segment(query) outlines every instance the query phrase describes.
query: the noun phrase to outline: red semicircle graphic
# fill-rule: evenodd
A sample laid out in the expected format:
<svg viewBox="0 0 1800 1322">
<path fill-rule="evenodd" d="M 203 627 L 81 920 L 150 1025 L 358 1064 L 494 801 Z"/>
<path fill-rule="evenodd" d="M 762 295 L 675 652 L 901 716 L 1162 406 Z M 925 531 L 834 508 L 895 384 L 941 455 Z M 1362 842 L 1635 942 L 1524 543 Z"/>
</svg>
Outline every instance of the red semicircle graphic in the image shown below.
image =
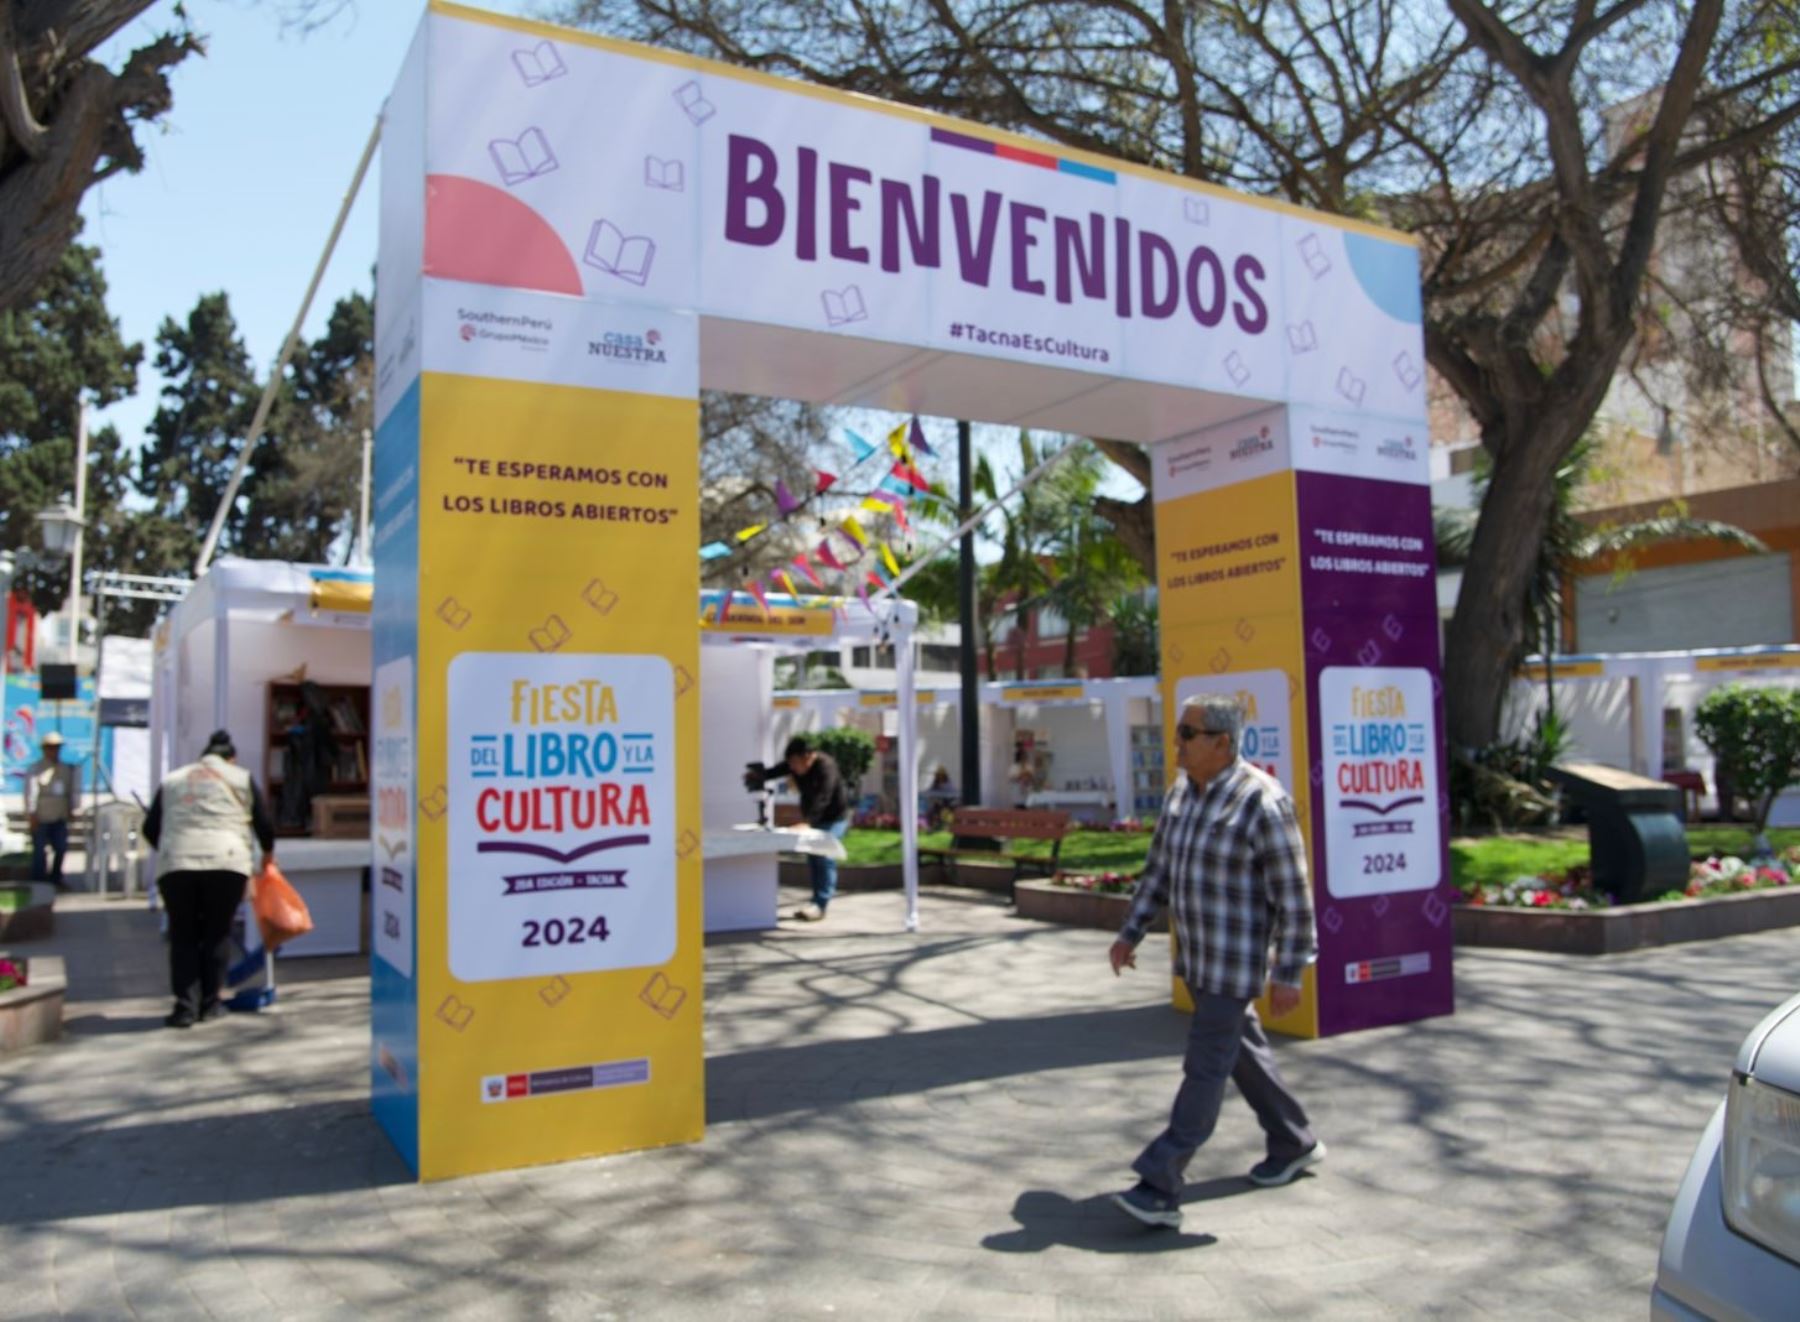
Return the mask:
<svg viewBox="0 0 1800 1322">
<path fill-rule="evenodd" d="M 468 282 L 581 296 L 584 292 L 579 271 L 568 249 L 549 223 L 529 206 L 499 188 L 467 178 L 436 174 L 428 176 L 423 270 L 427 275 Z"/>
</svg>

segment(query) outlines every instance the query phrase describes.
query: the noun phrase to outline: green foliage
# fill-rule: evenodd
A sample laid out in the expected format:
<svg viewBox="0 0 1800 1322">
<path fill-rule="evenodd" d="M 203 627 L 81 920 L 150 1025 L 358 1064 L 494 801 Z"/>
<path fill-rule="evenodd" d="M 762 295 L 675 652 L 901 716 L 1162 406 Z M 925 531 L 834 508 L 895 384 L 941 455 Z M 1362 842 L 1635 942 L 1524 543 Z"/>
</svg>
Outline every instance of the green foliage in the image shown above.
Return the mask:
<svg viewBox="0 0 1800 1322">
<path fill-rule="evenodd" d="M 76 427 L 81 401 L 103 408 L 133 393 L 143 346 L 125 343 L 105 304 L 107 287 L 96 248 L 72 243 L 54 269 L 20 307 L 0 312 L 0 545 L 17 551 L 38 546 L 36 513 L 73 494 Z M 90 561 L 96 547 L 104 548 L 117 523 L 115 512 L 128 484 L 127 464 L 117 432 L 109 426 L 90 434 L 85 507 Z M 42 611 L 59 607 L 67 595 L 67 566 L 43 563 L 22 568 L 17 583 Z"/>
<path fill-rule="evenodd" d="M 1059 860 L 1063 872 L 1138 872 L 1144 866 L 1151 836 L 1149 832 L 1072 831 L 1064 840 Z M 900 831 L 857 828 L 846 834 L 847 863 L 851 865 L 896 864 L 902 860 Z M 1048 859 L 1050 841 L 1011 841 L 1011 851 L 1028 858 Z M 951 839 L 947 832 L 922 833 L 918 841 L 922 847 L 950 848 Z M 996 865 L 1003 863 L 1007 855 L 995 854 Z M 985 866 L 980 862 L 965 866 Z"/>
<path fill-rule="evenodd" d="M 1113 669 L 1115 676 L 1158 675 L 1160 668 L 1159 633 L 1159 617 L 1156 605 L 1141 595 L 1134 594 L 1117 599 L 1109 612 L 1113 630 Z"/>
<path fill-rule="evenodd" d="M 1463 829 L 1511 830 L 1554 823 L 1557 815 L 1557 796 L 1548 772 L 1567 752 L 1572 738 L 1566 722 L 1552 710 L 1540 714 L 1531 734 L 1518 740 L 1498 742 L 1468 755 L 1459 753 L 1451 758 L 1450 781 L 1453 820 Z"/>
<path fill-rule="evenodd" d="M 855 799 L 855 788 L 874 761 L 876 749 L 874 737 L 865 731 L 848 727 L 834 727 L 806 735 L 811 747 L 830 756 L 837 764 Z"/>
<path fill-rule="evenodd" d="M 1764 831 L 1775 798 L 1786 788 L 1800 782 L 1800 690 L 1730 684 L 1711 692 L 1701 703 L 1694 718 L 1697 734 L 1716 757 L 1722 802 L 1730 795 L 1740 795 L 1752 801 L 1756 831 Z"/>
</svg>

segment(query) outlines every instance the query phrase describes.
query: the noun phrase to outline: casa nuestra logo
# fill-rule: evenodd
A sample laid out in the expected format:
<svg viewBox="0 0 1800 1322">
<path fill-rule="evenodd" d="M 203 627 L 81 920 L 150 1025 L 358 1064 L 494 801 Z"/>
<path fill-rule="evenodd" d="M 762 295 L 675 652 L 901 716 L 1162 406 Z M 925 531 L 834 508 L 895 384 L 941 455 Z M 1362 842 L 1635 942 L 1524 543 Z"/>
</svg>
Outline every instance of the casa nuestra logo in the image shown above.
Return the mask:
<svg viewBox="0 0 1800 1322">
<path fill-rule="evenodd" d="M 1240 462 L 1250 458 L 1272 452 L 1275 447 L 1268 425 L 1263 425 L 1255 434 L 1241 438 L 1233 444 L 1228 453 L 1229 460 Z"/>
<path fill-rule="evenodd" d="M 642 334 L 607 330 L 599 339 L 588 341 L 588 355 L 619 362 L 646 364 L 662 364 L 667 362 L 666 351 L 662 346 L 663 335 L 653 328 Z"/>
<path fill-rule="evenodd" d="M 1391 437 L 1383 439 L 1377 447 L 1377 452 L 1380 457 L 1399 462 L 1414 462 L 1418 456 L 1418 449 L 1411 434 L 1400 437 Z"/>
</svg>

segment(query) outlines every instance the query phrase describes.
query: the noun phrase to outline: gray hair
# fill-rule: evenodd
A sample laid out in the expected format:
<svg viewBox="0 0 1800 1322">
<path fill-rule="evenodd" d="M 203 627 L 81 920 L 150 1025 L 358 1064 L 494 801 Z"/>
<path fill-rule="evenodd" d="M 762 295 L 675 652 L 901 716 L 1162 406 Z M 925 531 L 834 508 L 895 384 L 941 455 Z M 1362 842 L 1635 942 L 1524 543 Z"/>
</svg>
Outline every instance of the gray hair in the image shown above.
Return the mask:
<svg viewBox="0 0 1800 1322">
<path fill-rule="evenodd" d="M 1182 705 L 1181 714 L 1196 713 L 1198 727 L 1209 734 L 1229 734 L 1233 754 L 1238 753 L 1244 720 L 1244 710 L 1236 699 L 1225 695 L 1209 694 L 1191 699 Z"/>
</svg>

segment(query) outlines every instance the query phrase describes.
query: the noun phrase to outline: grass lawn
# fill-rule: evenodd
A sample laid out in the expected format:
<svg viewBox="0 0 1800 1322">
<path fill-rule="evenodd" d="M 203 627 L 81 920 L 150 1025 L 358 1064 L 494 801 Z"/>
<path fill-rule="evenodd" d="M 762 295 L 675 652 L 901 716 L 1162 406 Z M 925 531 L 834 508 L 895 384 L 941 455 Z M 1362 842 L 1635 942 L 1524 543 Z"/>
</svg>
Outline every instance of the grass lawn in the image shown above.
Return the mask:
<svg viewBox="0 0 1800 1322">
<path fill-rule="evenodd" d="M 1465 891 L 1477 885 L 1501 885 L 1520 876 L 1545 875 L 1588 861 L 1589 845 L 1585 827 L 1570 827 L 1542 833 L 1453 838 L 1450 849 L 1452 880 Z M 1150 838 L 1149 834 L 1077 830 L 1064 839 L 1061 860 L 1064 871 L 1134 873 L 1142 869 Z M 845 843 L 849 864 L 895 864 L 901 860 L 900 832 L 856 829 L 849 831 Z M 1752 842 L 1752 831 L 1741 825 L 1693 825 L 1687 830 L 1690 849 L 1693 854 L 1747 854 Z M 1779 851 L 1800 844 L 1800 829 L 1771 829 L 1768 836 Z M 1047 858 L 1051 847 L 1047 841 L 1021 841 L 1012 846 L 1027 856 Z M 921 835 L 921 846 L 947 847 L 951 840 L 946 832 Z"/>
<path fill-rule="evenodd" d="M 1542 834 L 1515 834 L 1453 839 L 1450 850 L 1452 880 L 1465 892 L 1479 885 L 1502 885 L 1517 877 L 1546 875 L 1589 861 L 1589 846 L 1585 827 L 1573 827 Z M 1746 855 L 1752 846 L 1753 832 L 1743 825 L 1690 825 L 1687 834 L 1691 854 Z M 1771 829 L 1767 834 L 1778 851 L 1800 843 L 1800 829 Z"/>
<path fill-rule="evenodd" d="M 1142 869 L 1150 840 L 1149 832 L 1074 831 L 1064 838 L 1060 859 L 1064 871 L 1103 872 L 1134 872 Z M 895 864 L 901 860 L 901 836 L 897 830 L 851 829 L 845 839 L 847 864 Z M 1049 858 L 1051 841 L 1016 841 L 1007 845 L 1026 857 Z M 921 847 L 948 847 L 952 841 L 947 831 L 920 835 Z"/>
</svg>

